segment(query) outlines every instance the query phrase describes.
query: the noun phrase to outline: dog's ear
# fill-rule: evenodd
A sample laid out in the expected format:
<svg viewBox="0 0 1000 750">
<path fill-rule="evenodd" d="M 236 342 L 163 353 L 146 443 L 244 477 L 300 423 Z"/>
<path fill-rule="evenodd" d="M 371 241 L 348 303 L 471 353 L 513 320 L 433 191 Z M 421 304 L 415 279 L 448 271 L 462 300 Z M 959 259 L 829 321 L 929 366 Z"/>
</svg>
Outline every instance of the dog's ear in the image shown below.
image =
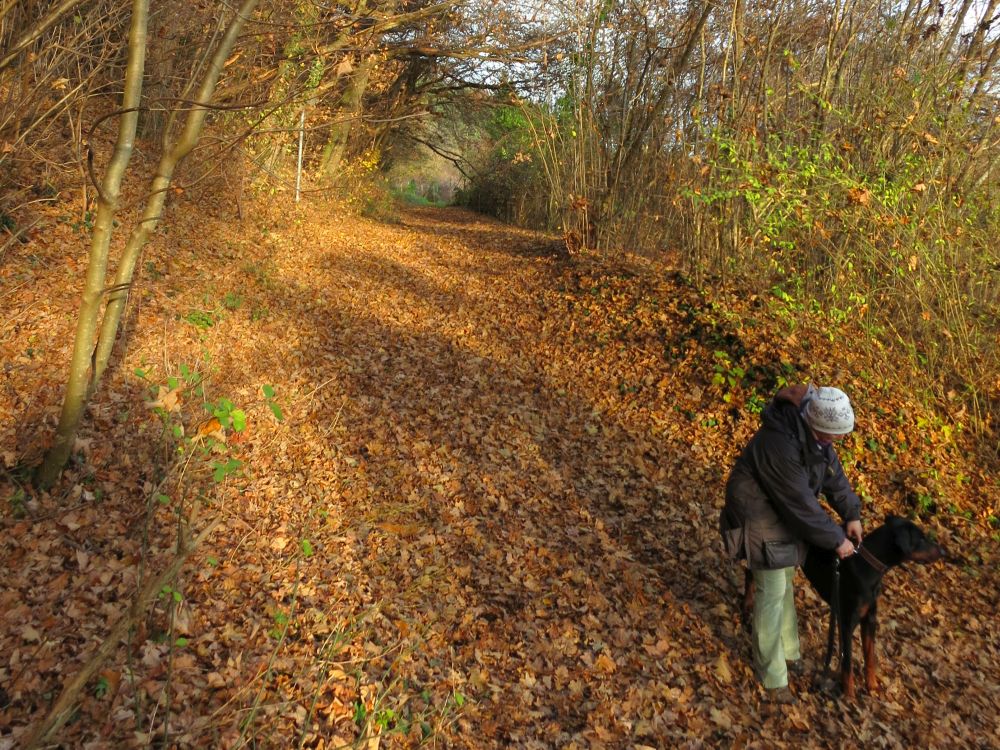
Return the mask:
<svg viewBox="0 0 1000 750">
<path fill-rule="evenodd" d="M 903 524 L 893 524 L 893 539 L 895 544 L 903 554 L 907 559 L 916 547 L 917 537 L 920 533 L 912 523 L 905 523 Z"/>
<path fill-rule="evenodd" d="M 893 538 L 897 546 L 904 554 L 908 558 L 915 552 L 926 546 L 929 541 L 925 533 L 914 523 L 906 519 L 896 518 L 893 524 Z"/>
</svg>

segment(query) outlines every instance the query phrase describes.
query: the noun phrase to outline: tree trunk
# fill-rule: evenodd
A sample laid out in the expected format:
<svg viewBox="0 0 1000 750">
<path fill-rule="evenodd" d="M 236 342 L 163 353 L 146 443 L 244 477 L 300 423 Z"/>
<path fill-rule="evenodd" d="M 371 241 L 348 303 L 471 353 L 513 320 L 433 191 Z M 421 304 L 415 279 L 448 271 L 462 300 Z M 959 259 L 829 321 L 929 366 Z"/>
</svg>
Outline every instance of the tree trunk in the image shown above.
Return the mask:
<svg viewBox="0 0 1000 750">
<path fill-rule="evenodd" d="M 689 58 L 701 37 L 701 32 L 718 0 L 705 0 L 697 13 L 693 7 L 688 20 L 693 20 L 693 24 L 679 55 L 672 62 L 666 83 L 652 105 L 647 107 L 645 116 L 637 123 L 628 139 L 624 140 L 621 146 L 625 154 L 619 161 L 619 172 L 626 173 L 633 169 L 633 160 L 640 154 L 643 141 L 654 121 L 661 119 L 664 105 L 668 97 L 676 93 L 674 87 L 677 80 L 683 73 Z"/>
<path fill-rule="evenodd" d="M 330 137 L 323 150 L 319 166 L 321 174 L 334 178 L 340 167 L 354 124 L 361 115 L 363 99 L 376 58 L 374 55 L 369 55 L 356 69 L 347 85 L 341 100 L 336 121 L 332 128 Z"/>
<path fill-rule="evenodd" d="M 108 250 L 122 181 L 132 154 L 142 88 L 148 20 L 148 0 L 134 0 L 122 108 L 118 136 L 113 154 L 106 169 L 98 199 L 98 206 L 92 238 L 87 271 L 78 319 L 74 348 L 63 407 L 54 443 L 38 470 L 37 481 L 41 487 L 51 486 L 61 472 L 70 454 L 81 417 L 86 405 L 94 342 L 107 270 Z"/>
<path fill-rule="evenodd" d="M 175 169 L 197 144 L 208 112 L 206 106 L 211 100 L 226 60 L 230 54 L 245 21 L 254 10 L 260 0 L 244 0 L 221 41 L 206 72 L 196 99 L 197 105 L 189 111 L 183 131 L 172 148 L 163 153 L 152 181 L 148 200 L 141 219 L 130 236 L 122 255 L 113 289 L 109 297 L 94 358 L 94 368 L 90 389 L 95 389 L 106 369 L 115 341 L 120 321 L 141 250 L 159 223 Z"/>
</svg>

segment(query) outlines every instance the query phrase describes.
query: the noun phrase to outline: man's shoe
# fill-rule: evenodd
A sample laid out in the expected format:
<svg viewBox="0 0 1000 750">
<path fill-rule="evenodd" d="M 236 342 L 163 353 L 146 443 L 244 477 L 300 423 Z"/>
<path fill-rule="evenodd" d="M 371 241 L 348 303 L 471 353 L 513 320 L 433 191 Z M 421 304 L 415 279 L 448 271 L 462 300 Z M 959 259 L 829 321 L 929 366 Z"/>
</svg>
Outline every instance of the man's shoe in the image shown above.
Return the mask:
<svg viewBox="0 0 1000 750">
<path fill-rule="evenodd" d="M 773 704 L 790 705 L 797 703 L 797 699 L 787 685 L 779 688 L 768 689 L 766 691 L 769 702 Z"/>
</svg>

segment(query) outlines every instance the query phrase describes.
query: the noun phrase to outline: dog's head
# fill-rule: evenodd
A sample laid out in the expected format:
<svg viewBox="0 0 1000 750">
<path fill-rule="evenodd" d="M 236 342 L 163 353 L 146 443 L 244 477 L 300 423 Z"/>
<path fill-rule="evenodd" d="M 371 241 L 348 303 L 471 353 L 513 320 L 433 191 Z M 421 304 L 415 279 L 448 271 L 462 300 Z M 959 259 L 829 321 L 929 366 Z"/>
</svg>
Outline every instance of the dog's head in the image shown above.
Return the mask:
<svg viewBox="0 0 1000 750">
<path fill-rule="evenodd" d="M 885 524 L 892 532 L 893 541 L 903 555 L 903 561 L 914 561 L 920 563 L 928 563 L 936 561 L 945 556 L 944 550 L 927 536 L 917 525 L 906 519 L 891 514 L 886 517 Z"/>
</svg>

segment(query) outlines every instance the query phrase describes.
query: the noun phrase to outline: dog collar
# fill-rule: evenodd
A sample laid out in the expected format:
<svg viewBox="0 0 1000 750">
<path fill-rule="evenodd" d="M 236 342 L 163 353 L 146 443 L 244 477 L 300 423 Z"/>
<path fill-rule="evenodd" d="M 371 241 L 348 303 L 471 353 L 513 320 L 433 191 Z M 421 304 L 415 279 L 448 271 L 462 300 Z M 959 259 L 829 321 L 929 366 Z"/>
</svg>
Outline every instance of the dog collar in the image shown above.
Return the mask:
<svg viewBox="0 0 1000 750">
<path fill-rule="evenodd" d="M 881 575 L 885 573 L 890 568 L 879 560 L 875 555 L 861 545 L 857 547 L 856 552 Z"/>
</svg>

